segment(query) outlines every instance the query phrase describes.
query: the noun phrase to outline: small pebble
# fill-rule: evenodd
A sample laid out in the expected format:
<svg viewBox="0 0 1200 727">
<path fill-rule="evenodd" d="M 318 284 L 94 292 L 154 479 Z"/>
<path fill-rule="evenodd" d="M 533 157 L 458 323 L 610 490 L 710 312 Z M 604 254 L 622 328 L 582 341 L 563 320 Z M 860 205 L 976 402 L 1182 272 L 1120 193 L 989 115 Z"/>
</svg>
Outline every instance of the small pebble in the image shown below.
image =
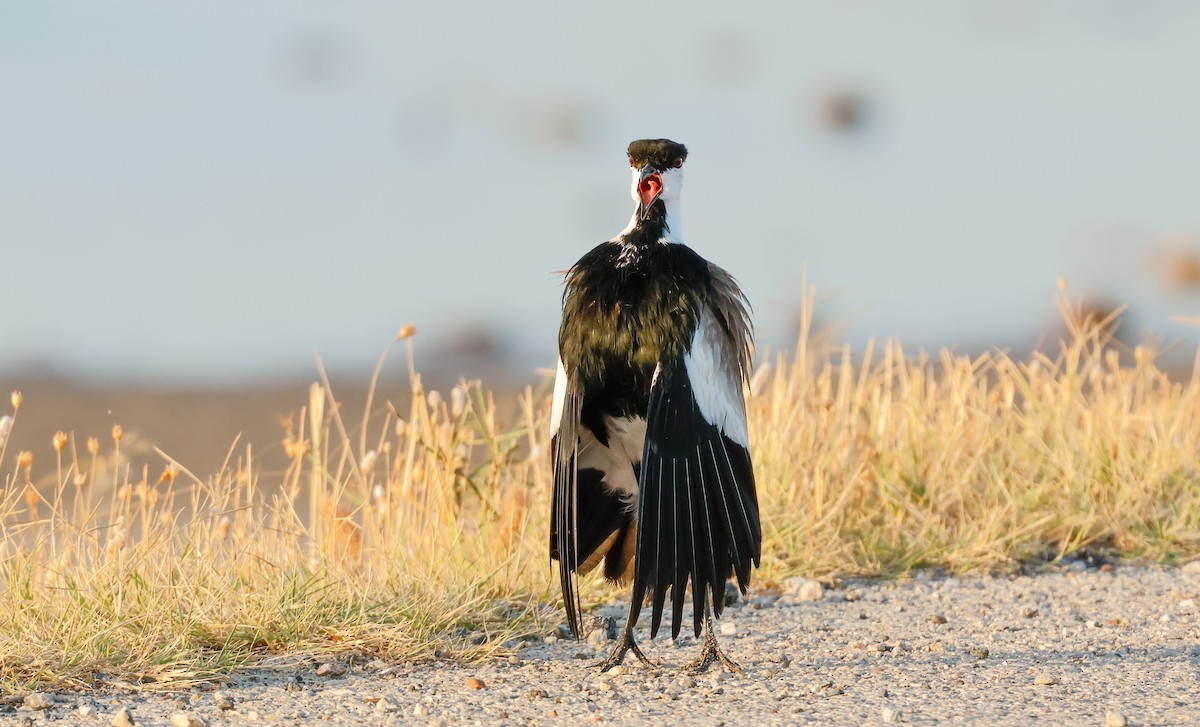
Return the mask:
<svg viewBox="0 0 1200 727">
<path fill-rule="evenodd" d="M 1120 712 L 1110 710 L 1106 712 L 1105 723 L 1105 727 L 1127 727 L 1128 723 L 1127 718 Z"/>
<path fill-rule="evenodd" d="M 931 617 L 931 622 L 936 625 L 942 625 L 947 623 L 947 620 L 945 616 L 939 613 Z"/>
<path fill-rule="evenodd" d="M 881 710 L 881 721 L 885 723 L 894 723 L 900 720 L 900 712 L 890 707 L 883 707 Z"/>
<path fill-rule="evenodd" d="M 218 690 L 213 693 L 214 704 L 218 710 L 225 711 L 231 710 L 234 708 L 234 704 L 230 698 L 223 692 Z"/>
<path fill-rule="evenodd" d="M 29 709 L 39 711 L 51 709 L 54 705 L 53 699 L 46 694 L 34 692 L 25 696 L 23 702 L 24 706 Z"/>
<path fill-rule="evenodd" d="M 1037 608 L 1027 607 L 1022 610 L 1022 617 L 1031 619 L 1037 617 L 1039 613 Z"/>
<path fill-rule="evenodd" d="M 612 683 L 607 681 L 601 681 L 598 685 L 599 690 L 605 692 L 611 692 L 614 688 Z"/>
<path fill-rule="evenodd" d="M 550 696 L 546 690 L 539 688 L 535 688 L 530 690 L 525 695 L 530 699 L 548 698 Z"/>
<path fill-rule="evenodd" d="M 199 717 L 191 713 L 185 712 L 179 712 L 172 715 L 170 722 L 173 727 L 207 727 L 207 723 Z"/>
<path fill-rule="evenodd" d="M 720 627 L 720 634 L 724 636 L 733 636 L 737 634 L 737 627 L 735 623 L 729 622 L 723 622 Z"/>
<path fill-rule="evenodd" d="M 1035 677 L 1034 682 L 1035 685 L 1048 686 L 1058 685 L 1058 679 L 1054 676 L 1042 674 Z"/>
<path fill-rule="evenodd" d="M 469 677 L 466 681 L 466 686 L 471 689 L 478 690 L 486 689 L 486 684 L 483 680 L 476 677 Z"/>
<path fill-rule="evenodd" d="M 419 703 L 414 705 L 412 712 L 413 716 L 418 717 L 423 717 L 428 715 L 428 709 L 423 705 Z"/>
<path fill-rule="evenodd" d="M 799 589 L 798 594 L 799 600 L 804 601 L 817 601 L 824 599 L 824 588 L 820 582 L 813 580 L 806 580 Z"/>
<path fill-rule="evenodd" d="M 982 660 L 987 658 L 991 652 L 985 647 L 972 647 L 968 649 L 968 654 Z"/>
<path fill-rule="evenodd" d="M 110 724 L 114 727 L 134 727 L 134 723 L 128 708 L 122 707 L 115 712 Z"/>
<path fill-rule="evenodd" d="M 337 677 L 344 675 L 347 670 L 345 665 L 337 662 L 327 662 L 320 665 L 315 674 L 320 677 L 326 677 L 330 678 Z"/>
<path fill-rule="evenodd" d="M 379 699 L 375 706 L 375 711 L 378 713 L 384 713 L 397 712 L 402 710 L 402 705 L 390 697 L 385 696 Z"/>
</svg>

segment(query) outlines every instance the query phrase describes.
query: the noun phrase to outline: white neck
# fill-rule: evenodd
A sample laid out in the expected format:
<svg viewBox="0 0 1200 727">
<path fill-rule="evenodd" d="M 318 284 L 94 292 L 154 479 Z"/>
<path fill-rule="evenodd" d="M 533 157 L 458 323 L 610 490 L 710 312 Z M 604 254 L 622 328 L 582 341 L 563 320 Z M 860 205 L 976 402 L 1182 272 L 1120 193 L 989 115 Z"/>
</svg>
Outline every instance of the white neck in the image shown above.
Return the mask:
<svg viewBox="0 0 1200 727">
<path fill-rule="evenodd" d="M 660 241 L 666 243 L 682 243 L 681 226 L 680 199 L 683 177 L 681 168 L 669 168 L 661 172 L 663 187 L 658 198 L 665 205 L 665 227 Z M 639 188 L 640 170 L 631 169 L 631 197 L 635 203 L 634 213 L 625 229 L 617 237 L 631 233 L 638 224 L 637 204 L 640 200 Z"/>
</svg>

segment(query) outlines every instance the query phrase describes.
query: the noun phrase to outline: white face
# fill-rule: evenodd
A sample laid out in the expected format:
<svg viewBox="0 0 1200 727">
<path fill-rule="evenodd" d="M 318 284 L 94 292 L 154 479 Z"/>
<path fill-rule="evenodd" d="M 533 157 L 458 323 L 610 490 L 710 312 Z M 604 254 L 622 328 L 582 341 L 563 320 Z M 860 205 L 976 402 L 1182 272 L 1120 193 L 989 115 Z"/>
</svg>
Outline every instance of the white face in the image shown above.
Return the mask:
<svg viewBox="0 0 1200 727">
<path fill-rule="evenodd" d="M 682 166 L 678 168 L 670 168 L 660 173 L 662 190 L 659 196 L 667 207 L 671 208 L 678 202 L 683 182 Z M 641 171 L 631 167 L 631 198 L 636 203 L 640 203 L 639 184 L 641 177 Z"/>
</svg>

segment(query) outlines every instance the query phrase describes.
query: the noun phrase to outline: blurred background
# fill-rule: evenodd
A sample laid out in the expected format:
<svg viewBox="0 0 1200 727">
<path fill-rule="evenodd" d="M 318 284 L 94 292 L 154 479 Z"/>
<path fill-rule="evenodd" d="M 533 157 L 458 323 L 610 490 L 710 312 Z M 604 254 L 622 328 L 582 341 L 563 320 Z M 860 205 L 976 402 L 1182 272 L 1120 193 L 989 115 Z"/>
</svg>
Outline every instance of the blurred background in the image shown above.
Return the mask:
<svg viewBox="0 0 1200 727">
<path fill-rule="evenodd" d="M 1058 276 L 1099 312 L 1128 304 L 1119 332 L 1127 341 L 1154 340 L 1179 367 L 1191 366 L 1197 330 L 1185 321 L 1200 309 L 1200 83 L 1200 3 L 1102 0 L 1055 3 L 951 0 L 905 3 L 506 3 L 484 4 L 260 1 L 254 3 L 0 2 L 0 387 L 24 389 L 27 404 L 14 434 L 45 450 L 55 428 L 100 435 L 116 422 L 180 457 L 219 461 L 235 435 L 277 443 L 279 416 L 302 405 L 318 354 L 353 401 L 379 355 L 406 321 L 417 324 L 418 367 L 444 387 L 463 375 L 503 389 L 535 382 L 554 357 L 562 269 L 624 226 L 632 209 L 624 147 L 632 138 L 667 136 L 689 145 L 683 235 L 691 246 L 739 276 L 755 308 L 762 349 L 785 350 L 796 335 L 803 279 L 819 290 L 818 319 L 858 347 L 870 337 L 900 337 L 909 346 L 1030 349 L 1061 326 L 1054 302 Z M 390 394 L 407 388 L 399 356 L 384 376 Z"/>
</svg>

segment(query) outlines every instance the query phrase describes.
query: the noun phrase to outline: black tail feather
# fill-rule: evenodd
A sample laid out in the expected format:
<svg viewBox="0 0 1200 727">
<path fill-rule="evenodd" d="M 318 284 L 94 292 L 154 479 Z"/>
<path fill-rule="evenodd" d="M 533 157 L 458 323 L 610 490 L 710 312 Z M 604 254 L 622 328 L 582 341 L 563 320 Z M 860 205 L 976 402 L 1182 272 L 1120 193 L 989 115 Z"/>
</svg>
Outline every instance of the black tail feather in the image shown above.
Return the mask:
<svg viewBox="0 0 1200 727">
<path fill-rule="evenodd" d="M 655 636 L 661 626 L 667 591 L 671 594 L 672 638 L 680 633 L 687 586 L 691 584 L 695 634 L 702 630 L 705 607 L 710 598 L 715 614 L 723 613 L 725 582 L 735 574 L 743 593 L 749 586 L 751 564 L 760 562 L 761 534 L 753 474 L 748 450 L 729 439 L 716 425 L 706 420 L 698 405 L 684 366 L 661 368 L 651 395 L 640 483 L 638 548 L 639 556 L 634 579 L 633 599 L 640 599 L 650 592 L 652 609 L 651 636 Z"/>
</svg>

